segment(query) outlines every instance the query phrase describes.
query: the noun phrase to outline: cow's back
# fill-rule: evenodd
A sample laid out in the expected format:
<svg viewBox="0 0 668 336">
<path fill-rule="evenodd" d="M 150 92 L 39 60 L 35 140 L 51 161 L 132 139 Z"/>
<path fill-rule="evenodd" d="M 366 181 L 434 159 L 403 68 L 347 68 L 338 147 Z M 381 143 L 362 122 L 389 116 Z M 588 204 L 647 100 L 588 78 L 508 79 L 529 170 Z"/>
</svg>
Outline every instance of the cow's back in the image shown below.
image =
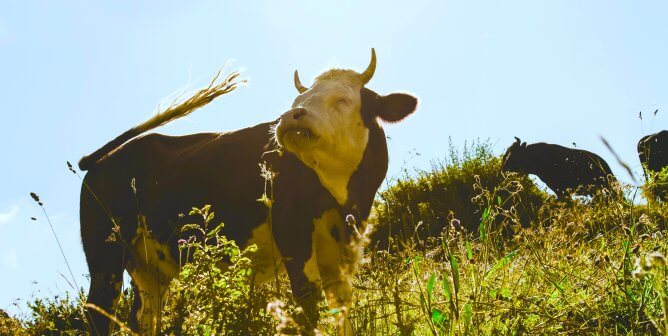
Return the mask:
<svg viewBox="0 0 668 336">
<path fill-rule="evenodd" d="M 558 145 L 543 143 L 536 143 L 528 146 L 529 151 L 532 153 L 533 161 L 536 165 L 536 174 L 553 190 L 558 193 L 562 193 L 569 189 L 574 190 L 583 185 L 592 185 L 607 186 L 609 176 L 612 172 L 608 164 L 601 157 L 594 153 L 585 150 L 573 149 Z"/>
<path fill-rule="evenodd" d="M 264 218 L 262 206 L 257 200 L 263 191 L 264 181 L 260 175 L 259 163 L 270 139 L 270 122 L 253 127 L 226 133 L 203 133 L 181 136 L 170 136 L 159 134 L 148 134 L 128 142 L 102 159 L 86 175 L 81 195 L 82 233 L 85 229 L 84 222 L 99 222 L 110 217 L 117 218 L 125 232 L 135 231 L 137 215 L 145 216 L 154 232 L 161 236 L 177 238 L 172 232 L 187 219 L 182 219 L 191 208 L 210 204 L 217 215 L 217 220 L 251 222 L 246 225 L 256 224 Z M 245 235 L 237 235 L 231 232 L 232 238 L 245 238 Z"/>
</svg>

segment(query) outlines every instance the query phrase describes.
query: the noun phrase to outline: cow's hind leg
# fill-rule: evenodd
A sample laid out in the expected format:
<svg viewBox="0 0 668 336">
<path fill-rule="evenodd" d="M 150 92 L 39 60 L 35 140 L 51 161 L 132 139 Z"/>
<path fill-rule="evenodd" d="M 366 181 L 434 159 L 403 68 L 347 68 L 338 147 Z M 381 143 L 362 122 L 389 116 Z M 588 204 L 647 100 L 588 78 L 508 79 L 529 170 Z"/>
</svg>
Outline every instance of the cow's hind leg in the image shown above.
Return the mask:
<svg viewBox="0 0 668 336">
<path fill-rule="evenodd" d="M 152 272 L 144 269 L 134 269 L 129 271 L 133 281 L 133 289 L 135 296 L 135 301 L 131 310 L 130 323 L 133 329 L 137 330 L 143 335 L 157 335 L 160 331 L 159 321 L 161 316 L 161 312 L 168 293 L 169 279 L 154 270 Z"/>
<path fill-rule="evenodd" d="M 80 206 L 80 224 L 82 243 L 90 275 L 90 286 L 86 303 L 92 305 L 114 317 L 116 305 L 120 297 L 123 278 L 123 272 L 127 264 L 126 251 L 118 231 L 113 228 L 119 224 L 118 220 L 112 220 L 100 203 L 97 197 L 92 194 L 89 190 L 107 190 L 107 185 L 97 185 L 94 175 L 88 174 L 85 178 L 81 193 Z M 87 308 L 86 313 L 90 335 L 109 335 L 115 327 L 110 319 L 96 309 Z M 122 218 L 120 210 L 115 218 Z"/>
<path fill-rule="evenodd" d="M 103 243 L 94 247 L 84 245 L 90 273 L 90 287 L 87 300 L 87 304 L 93 305 L 107 313 L 113 315 L 121 293 L 123 270 L 123 258 L 122 249 L 118 244 Z M 89 323 L 89 330 L 91 335 L 105 336 L 110 334 L 114 327 L 110 320 L 96 309 L 87 308 L 87 316 Z"/>
</svg>

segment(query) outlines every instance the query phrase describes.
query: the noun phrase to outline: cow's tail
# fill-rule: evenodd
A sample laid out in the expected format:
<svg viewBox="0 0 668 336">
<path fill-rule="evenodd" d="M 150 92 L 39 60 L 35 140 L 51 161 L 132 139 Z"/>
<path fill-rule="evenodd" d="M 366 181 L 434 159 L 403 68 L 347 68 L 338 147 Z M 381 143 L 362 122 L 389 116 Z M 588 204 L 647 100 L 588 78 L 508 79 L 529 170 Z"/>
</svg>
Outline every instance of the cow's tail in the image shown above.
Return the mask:
<svg viewBox="0 0 668 336">
<path fill-rule="evenodd" d="M 145 121 L 135 126 L 117 137 L 92 153 L 82 157 L 78 164 L 80 170 L 85 171 L 94 168 L 99 160 L 126 142 L 143 133 L 165 124 L 173 120 L 186 116 L 201 107 L 209 103 L 219 96 L 233 91 L 240 84 L 245 82 L 245 80 L 238 80 L 239 72 L 233 72 L 227 76 L 224 80 L 218 81 L 222 70 L 221 69 L 207 87 L 197 91 L 190 97 L 184 100 L 175 99 L 171 106 Z"/>
</svg>

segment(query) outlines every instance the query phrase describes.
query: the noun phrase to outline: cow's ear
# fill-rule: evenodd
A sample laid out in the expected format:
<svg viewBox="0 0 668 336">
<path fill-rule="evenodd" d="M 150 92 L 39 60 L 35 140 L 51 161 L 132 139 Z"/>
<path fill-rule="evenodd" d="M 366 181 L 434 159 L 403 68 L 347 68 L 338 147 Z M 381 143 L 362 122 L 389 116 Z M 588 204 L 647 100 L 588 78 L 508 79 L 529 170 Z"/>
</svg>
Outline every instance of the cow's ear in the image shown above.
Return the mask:
<svg viewBox="0 0 668 336">
<path fill-rule="evenodd" d="M 387 122 L 396 122 L 400 121 L 410 114 L 414 112 L 417 106 L 417 98 L 411 95 L 403 93 L 394 93 L 380 97 L 380 104 L 378 112 L 378 117 Z"/>
</svg>

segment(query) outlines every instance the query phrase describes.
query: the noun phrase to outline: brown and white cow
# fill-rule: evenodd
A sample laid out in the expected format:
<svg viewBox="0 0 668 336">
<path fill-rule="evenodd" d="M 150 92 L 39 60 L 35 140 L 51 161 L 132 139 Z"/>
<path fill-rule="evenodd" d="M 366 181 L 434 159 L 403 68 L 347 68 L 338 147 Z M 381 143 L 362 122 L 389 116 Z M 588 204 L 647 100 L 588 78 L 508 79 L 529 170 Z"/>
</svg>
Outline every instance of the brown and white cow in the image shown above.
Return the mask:
<svg viewBox="0 0 668 336">
<path fill-rule="evenodd" d="M 156 334 L 156 323 L 169 281 L 177 275 L 178 263 L 177 232 L 182 224 L 193 220 L 177 216 L 194 207 L 210 203 L 218 218 L 226 224 L 222 233 L 243 245 L 257 243 L 258 251 L 254 257 L 263 261 L 264 268 L 256 270 L 256 275 L 271 280 L 276 269 L 284 269 L 289 276 L 294 297 L 309 313 L 312 327 L 317 322 L 314 307 L 323 290 L 329 306 L 333 308 L 349 307 L 352 297 L 351 280 L 362 252 L 358 231 L 364 230 L 375 194 L 386 174 L 388 157 L 385 134 L 378 121 L 397 122 L 414 112 L 418 100 L 409 94 L 395 93 L 383 96 L 365 87 L 374 74 L 376 63 L 375 52 L 372 48 L 371 63 L 362 74 L 351 70 L 332 69 L 318 76 L 310 88 L 301 85 L 296 71 L 294 79 L 299 94 L 290 109 L 274 121 L 231 132 L 169 136 L 158 134 L 138 135 L 163 123 L 154 118 L 128 131 L 80 161 L 79 168 L 87 171 L 81 193 L 80 215 L 82 240 L 91 278 L 88 302 L 111 312 L 119 297 L 123 271 L 129 271 L 139 298 L 131 313 L 132 325 L 143 334 Z M 257 200 L 265 191 L 265 182 L 259 169 L 264 162 L 277 174 L 273 183 L 274 200 L 271 212 L 271 226 L 268 222 L 269 209 Z M 109 334 L 110 320 L 90 309 L 89 314 L 92 333 Z M 344 310 L 339 322 L 341 334 L 349 335 L 353 332 Z M 107 241 L 114 227 L 118 223 L 124 243 Z M 362 228 L 351 227 L 348 222 L 357 222 Z M 146 226 L 138 224 L 138 218 L 145 219 Z"/>
</svg>

